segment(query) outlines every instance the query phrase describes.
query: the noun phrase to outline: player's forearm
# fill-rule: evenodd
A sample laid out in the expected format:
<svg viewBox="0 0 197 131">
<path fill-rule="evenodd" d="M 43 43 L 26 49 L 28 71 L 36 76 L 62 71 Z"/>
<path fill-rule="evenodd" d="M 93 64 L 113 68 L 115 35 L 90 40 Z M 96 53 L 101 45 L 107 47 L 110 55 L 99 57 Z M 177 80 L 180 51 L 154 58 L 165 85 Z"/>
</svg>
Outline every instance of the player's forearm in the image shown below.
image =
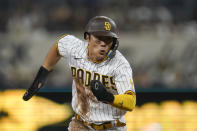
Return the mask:
<svg viewBox="0 0 197 131">
<path fill-rule="evenodd" d="M 26 101 L 30 99 L 31 99 L 32 96 L 35 95 L 44 84 L 46 80 L 48 75 L 49 75 L 50 71 L 53 67 L 59 60 L 61 57 L 58 53 L 56 49 L 56 45 L 53 45 L 49 51 L 45 59 L 43 64 L 40 68 L 31 86 L 28 88 L 23 97 L 24 100 Z"/>
<path fill-rule="evenodd" d="M 126 110 L 131 111 L 135 108 L 136 102 L 136 97 L 135 93 L 130 90 L 129 90 L 124 94 L 114 95 L 106 90 L 106 87 L 98 80 L 92 80 L 90 83 L 91 90 L 96 98 L 97 98 L 97 100 L 107 103 L 111 104 L 111 105 L 116 107 L 122 109 Z"/>
<path fill-rule="evenodd" d="M 112 106 L 114 106 L 118 108 L 126 110 L 131 111 L 135 108 L 136 102 L 136 95 L 133 93 L 129 94 L 124 94 L 114 95 L 114 100 L 112 104 Z"/>
<path fill-rule="evenodd" d="M 44 67 L 48 70 L 51 70 L 54 66 L 60 59 L 62 57 L 58 54 L 58 50 L 56 48 L 57 45 L 55 43 L 51 48 L 46 56 L 43 64 L 41 65 Z"/>
</svg>

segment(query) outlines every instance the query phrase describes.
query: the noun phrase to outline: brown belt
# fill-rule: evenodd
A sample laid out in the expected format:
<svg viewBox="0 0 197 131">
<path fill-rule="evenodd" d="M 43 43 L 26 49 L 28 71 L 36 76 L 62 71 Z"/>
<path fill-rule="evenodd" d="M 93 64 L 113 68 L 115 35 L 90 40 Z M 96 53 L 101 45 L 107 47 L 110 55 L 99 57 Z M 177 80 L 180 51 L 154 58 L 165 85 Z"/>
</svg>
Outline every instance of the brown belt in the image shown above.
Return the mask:
<svg viewBox="0 0 197 131">
<path fill-rule="evenodd" d="M 89 123 L 85 121 L 77 114 L 75 116 L 76 120 L 78 120 L 82 122 L 83 122 L 84 125 L 89 126 L 96 130 L 102 130 L 112 128 L 113 126 L 112 122 L 108 121 L 110 122 L 106 122 L 102 124 L 98 125 L 93 123 Z M 122 127 L 126 125 L 126 124 L 121 122 L 118 120 L 116 120 L 116 122 L 115 126 L 118 127 Z"/>
</svg>

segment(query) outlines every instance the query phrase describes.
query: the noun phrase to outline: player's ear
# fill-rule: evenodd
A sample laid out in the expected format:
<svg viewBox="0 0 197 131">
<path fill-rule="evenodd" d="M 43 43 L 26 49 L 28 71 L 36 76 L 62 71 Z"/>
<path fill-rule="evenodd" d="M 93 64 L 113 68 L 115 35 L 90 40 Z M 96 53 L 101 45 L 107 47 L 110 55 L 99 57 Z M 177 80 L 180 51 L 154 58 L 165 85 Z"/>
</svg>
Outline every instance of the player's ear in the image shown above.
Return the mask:
<svg viewBox="0 0 197 131">
<path fill-rule="evenodd" d="M 90 34 L 88 33 L 85 34 L 85 39 L 88 40 L 90 39 Z"/>
</svg>

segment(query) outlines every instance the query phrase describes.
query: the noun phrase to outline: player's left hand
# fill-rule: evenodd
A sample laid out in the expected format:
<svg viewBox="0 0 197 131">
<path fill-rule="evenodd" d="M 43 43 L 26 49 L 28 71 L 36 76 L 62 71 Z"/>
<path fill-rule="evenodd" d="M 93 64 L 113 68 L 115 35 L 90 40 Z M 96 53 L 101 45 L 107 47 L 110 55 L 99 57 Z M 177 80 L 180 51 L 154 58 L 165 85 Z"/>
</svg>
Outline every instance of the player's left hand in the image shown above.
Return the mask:
<svg viewBox="0 0 197 131">
<path fill-rule="evenodd" d="M 114 99 L 114 98 L 113 94 L 107 91 L 105 86 L 98 80 L 92 80 L 90 83 L 91 90 L 96 98 L 98 98 L 96 99 L 103 102 L 112 103 Z"/>
</svg>

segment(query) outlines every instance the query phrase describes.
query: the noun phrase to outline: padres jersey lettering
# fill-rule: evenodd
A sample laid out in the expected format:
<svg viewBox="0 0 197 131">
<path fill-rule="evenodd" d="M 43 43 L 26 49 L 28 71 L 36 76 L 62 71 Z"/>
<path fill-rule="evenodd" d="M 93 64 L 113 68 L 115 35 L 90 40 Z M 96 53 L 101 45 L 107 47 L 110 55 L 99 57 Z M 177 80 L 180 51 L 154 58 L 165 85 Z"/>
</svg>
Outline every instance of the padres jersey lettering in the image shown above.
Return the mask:
<svg viewBox="0 0 197 131">
<path fill-rule="evenodd" d="M 113 82 L 113 78 L 112 76 L 102 75 L 98 73 L 94 72 L 86 71 L 82 69 L 74 67 L 71 66 L 71 68 L 72 76 L 75 77 L 80 78 L 78 79 L 82 80 L 82 82 L 84 86 L 88 86 L 90 85 L 90 81 L 93 80 L 100 80 L 101 77 L 101 81 L 106 88 L 110 88 L 109 84 L 111 85 L 111 89 L 116 90 L 115 83 Z"/>
<path fill-rule="evenodd" d="M 73 78 L 72 93 L 73 97 L 72 98 L 72 107 L 74 111 L 82 117 L 85 121 L 95 123 L 101 123 L 106 121 L 110 121 L 118 119 L 124 123 L 124 119 L 122 116 L 127 112 L 117 108 L 109 104 L 106 104 L 96 100 L 96 99 L 91 92 L 89 86 L 91 80 L 100 80 L 105 86 L 107 90 L 114 94 L 123 94 L 128 91 L 135 92 L 132 76 L 132 70 L 128 62 L 119 51 L 116 51 L 116 56 L 110 60 L 108 59 L 101 63 L 93 63 L 87 59 L 87 51 L 88 43 L 81 40 L 71 35 L 67 35 L 62 38 L 58 41 L 58 45 L 57 49 L 58 49 L 60 55 L 66 58 L 70 67 L 72 74 Z M 75 78 L 79 78 L 82 84 L 75 83 Z"/>
</svg>

